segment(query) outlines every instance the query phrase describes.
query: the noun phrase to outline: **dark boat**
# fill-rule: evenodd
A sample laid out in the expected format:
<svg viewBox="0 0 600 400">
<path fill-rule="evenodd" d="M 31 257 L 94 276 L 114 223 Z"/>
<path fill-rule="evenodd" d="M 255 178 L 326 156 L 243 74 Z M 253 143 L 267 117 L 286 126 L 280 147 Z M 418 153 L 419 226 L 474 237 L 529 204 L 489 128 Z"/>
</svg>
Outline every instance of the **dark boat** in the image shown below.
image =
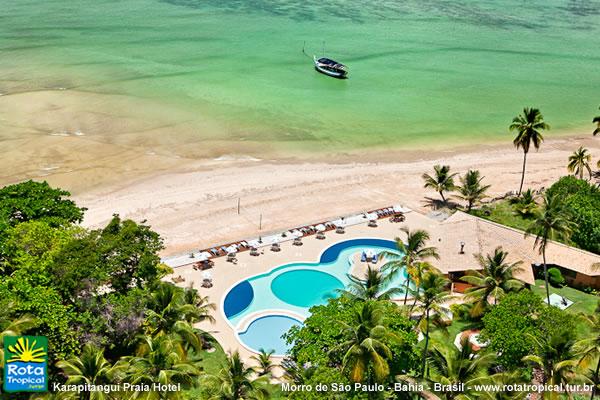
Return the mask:
<svg viewBox="0 0 600 400">
<path fill-rule="evenodd" d="M 324 57 L 317 59 L 315 55 L 313 58 L 314 64 L 317 71 L 329 76 L 338 78 L 342 79 L 347 78 L 348 70 L 346 66 L 334 60 Z"/>
</svg>

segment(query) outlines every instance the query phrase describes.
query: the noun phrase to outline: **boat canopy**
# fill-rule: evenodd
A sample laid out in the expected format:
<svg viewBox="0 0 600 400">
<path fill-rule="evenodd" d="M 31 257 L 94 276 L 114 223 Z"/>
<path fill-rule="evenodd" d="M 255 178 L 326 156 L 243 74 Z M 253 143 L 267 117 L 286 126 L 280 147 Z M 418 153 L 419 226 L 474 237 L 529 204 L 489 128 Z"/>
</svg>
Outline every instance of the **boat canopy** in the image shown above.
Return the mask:
<svg viewBox="0 0 600 400">
<path fill-rule="evenodd" d="M 343 64 L 339 63 L 331 59 L 323 57 L 324 58 L 320 58 L 316 61 L 320 64 L 325 65 L 330 67 L 333 68 L 341 70 L 345 70 L 348 68 Z"/>
</svg>

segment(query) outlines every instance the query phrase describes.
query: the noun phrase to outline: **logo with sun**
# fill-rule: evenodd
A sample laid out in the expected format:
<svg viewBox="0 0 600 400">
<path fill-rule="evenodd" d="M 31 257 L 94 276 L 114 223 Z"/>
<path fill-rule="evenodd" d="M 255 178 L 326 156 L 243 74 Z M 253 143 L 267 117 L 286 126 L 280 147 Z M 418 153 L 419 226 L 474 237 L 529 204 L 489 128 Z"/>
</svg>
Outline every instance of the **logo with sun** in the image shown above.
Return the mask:
<svg viewBox="0 0 600 400">
<path fill-rule="evenodd" d="M 46 337 L 42 336 L 6 336 L 2 338 L 4 350 L 2 356 L 3 360 L 3 390 L 10 393 L 17 392 L 48 392 L 48 341 Z"/>
<path fill-rule="evenodd" d="M 31 340 L 27 337 L 19 337 L 14 345 L 10 345 L 6 348 L 11 354 L 11 358 L 8 358 L 7 363 L 17 362 L 36 363 L 45 363 L 47 354 L 43 345 L 38 345 L 37 340 L 32 338 Z"/>
</svg>

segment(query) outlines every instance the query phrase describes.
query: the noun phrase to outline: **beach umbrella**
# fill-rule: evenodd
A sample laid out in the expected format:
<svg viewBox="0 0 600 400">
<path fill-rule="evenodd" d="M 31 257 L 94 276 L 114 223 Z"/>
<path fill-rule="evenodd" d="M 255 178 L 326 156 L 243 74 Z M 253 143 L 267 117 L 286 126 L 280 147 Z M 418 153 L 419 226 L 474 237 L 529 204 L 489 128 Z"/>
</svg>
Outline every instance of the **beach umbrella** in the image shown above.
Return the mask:
<svg viewBox="0 0 600 400">
<path fill-rule="evenodd" d="M 378 219 L 378 218 L 377 214 L 373 213 L 370 213 L 366 215 L 368 220 L 370 221 L 374 221 Z"/>
<path fill-rule="evenodd" d="M 226 248 L 226 252 L 229 254 L 233 254 L 237 253 L 237 249 L 238 250 L 236 245 L 232 245 Z"/>
<path fill-rule="evenodd" d="M 209 260 L 205 253 L 202 253 L 195 257 L 195 260 L 201 262 Z"/>
<path fill-rule="evenodd" d="M 316 230 L 319 232 L 324 232 L 326 229 L 325 225 L 321 224 L 319 224 L 316 226 Z"/>
<path fill-rule="evenodd" d="M 212 280 L 212 275 L 210 271 L 203 271 L 203 272 L 202 276 L 204 280 Z"/>
</svg>

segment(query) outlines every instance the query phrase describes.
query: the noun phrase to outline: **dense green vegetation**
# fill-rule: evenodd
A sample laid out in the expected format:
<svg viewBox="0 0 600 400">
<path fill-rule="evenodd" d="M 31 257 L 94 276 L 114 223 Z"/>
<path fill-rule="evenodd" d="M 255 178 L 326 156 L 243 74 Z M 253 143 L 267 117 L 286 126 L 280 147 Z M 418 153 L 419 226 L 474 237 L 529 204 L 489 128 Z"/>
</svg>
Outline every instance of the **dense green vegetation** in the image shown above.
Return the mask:
<svg viewBox="0 0 600 400">
<path fill-rule="evenodd" d="M 211 319 L 210 313 L 215 308 L 192 287 L 183 289 L 160 280 L 170 270 L 160 263 L 158 252 L 162 247 L 162 239 L 147 226 L 130 220 L 121 220 L 116 214 L 103 229 L 87 230 L 77 225 L 85 212 L 67 198 L 68 192 L 51 188 L 47 184 L 30 181 L 0 189 L 0 347 L 5 336 L 18 334 L 43 335 L 49 338 L 49 369 L 51 382 L 74 383 L 112 383 L 125 382 L 141 384 L 164 383 L 180 383 L 184 389 L 195 388 L 204 375 L 218 372 L 225 360 L 223 352 L 211 336 L 193 326 L 197 322 Z M 155 393 L 156 398 L 181 398 L 177 392 Z M 108 398 L 129 398 L 131 393 L 120 393 Z M 23 398 L 24 395 L 5 395 L 1 398 Z"/>
<path fill-rule="evenodd" d="M 576 178 L 572 176 L 568 176 L 562 178 L 548 189 L 549 193 L 559 196 L 567 209 L 570 213 L 576 226 L 571 237 L 572 242 L 580 248 L 600 254 L 600 189 L 596 186 L 584 180 Z"/>
</svg>

